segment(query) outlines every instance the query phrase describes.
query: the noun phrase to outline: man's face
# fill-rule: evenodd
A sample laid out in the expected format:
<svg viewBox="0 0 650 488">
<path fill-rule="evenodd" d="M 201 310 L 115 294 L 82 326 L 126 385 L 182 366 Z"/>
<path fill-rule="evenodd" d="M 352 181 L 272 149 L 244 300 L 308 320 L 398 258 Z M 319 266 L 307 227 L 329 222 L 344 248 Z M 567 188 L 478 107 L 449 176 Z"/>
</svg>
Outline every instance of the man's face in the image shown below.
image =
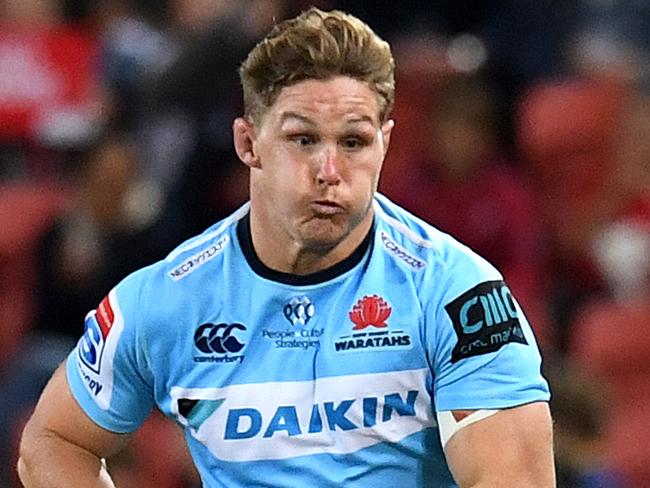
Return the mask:
<svg viewBox="0 0 650 488">
<path fill-rule="evenodd" d="M 379 103 L 376 95 L 367 84 L 348 77 L 341 76 L 324 81 L 308 80 L 283 88 L 274 104 L 265 112 L 256 125 L 246 121 L 235 122 L 235 144 L 238 137 L 247 134 L 250 138 L 250 152 L 244 155 L 238 146 L 239 155 L 251 168 L 251 197 L 254 207 L 262 218 L 267 234 L 283 237 L 287 236 L 302 247 L 314 249 L 326 249 L 334 247 L 348 236 L 362 223 L 369 224 L 372 218 L 371 205 L 393 125 L 392 121 L 381 124 L 379 117 Z"/>
</svg>

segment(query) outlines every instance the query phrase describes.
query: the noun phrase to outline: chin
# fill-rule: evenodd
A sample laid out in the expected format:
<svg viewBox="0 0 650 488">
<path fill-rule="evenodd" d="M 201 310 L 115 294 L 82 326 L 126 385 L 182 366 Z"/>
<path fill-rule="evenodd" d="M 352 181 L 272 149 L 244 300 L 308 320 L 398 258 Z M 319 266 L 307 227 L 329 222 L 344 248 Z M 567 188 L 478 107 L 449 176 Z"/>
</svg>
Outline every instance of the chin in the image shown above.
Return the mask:
<svg viewBox="0 0 650 488">
<path fill-rule="evenodd" d="M 306 247 L 317 249 L 331 249 L 337 245 L 349 235 L 349 228 L 327 220 L 321 220 L 317 221 L 313 221 L 303 228 L 301 234 L 301 239 Z"/>
</svg>

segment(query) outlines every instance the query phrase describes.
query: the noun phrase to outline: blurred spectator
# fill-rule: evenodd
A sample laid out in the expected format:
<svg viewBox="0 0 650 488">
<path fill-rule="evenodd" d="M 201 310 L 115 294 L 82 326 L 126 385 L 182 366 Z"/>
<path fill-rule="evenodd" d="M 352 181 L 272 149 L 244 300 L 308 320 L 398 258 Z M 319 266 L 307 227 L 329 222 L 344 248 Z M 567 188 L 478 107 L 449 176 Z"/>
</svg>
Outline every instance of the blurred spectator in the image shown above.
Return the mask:
<svg viewBox="0 0 650 488">
<path fill-rule="evenodd" d="M 13 361 L 0 375 L 0 436 L 3 442 L 11 438 L 11 432 L 30 410 L 51 374 L 82 334 L 84 316 L 101 301 L 105 292 L 131 271 L 163 256 L 155 243 L 146 238 L 150 225 L 144 228 L 140 213 L 128 205 L 131 185 L 137 169 L 137 156 L 134 146 L 126 135 L 111 133 L 102 138 L 79 166 L 80 177 L 76 183 L 70 206 L 54 223 L 31 258 L 32 265 L 37 264 L 36 295 L 36 316 L 29 335 L 19 346 Z M 0 446 L 0 473 L 11 473 L 6 463 L 8 446 Z"/>
<path fill-rule="evenodd" d="M 650 125 L 650 111 L 647 96 L 640 94 L 632 97 L 621 126 L 610 178 L 616 180 L 621 192 L 621 204 L 610 217 L 595 229 L 593 237 L 594 260 L 603 278 L 607 293 L 592 299 L 576 310 L 575 317 L 569 328 L 570 354 L 585 368 L 601 377 L 609 386 L 612 396 L 605 442 L 607 458 L 624 472 L 634 488 L 650 486 L 650 445 L 646 442 L 650 434 L 650 341 L 645 331 L 650 315 L 650 149 L 647 136 Z"/>
<path fill-rule="evenodd" d="M 60 2 L 53 0 L 6 0 L 0 4 L 0 111 L 0 164 L 7 166 L 0 173 L 3 177 L 55 178 L 65 162 L 51 154 L 46 157 L 40 157 L 43 148 L 66 150 L 85 144 L 95 136 L 100 118 L 99 107 L 100 97 L 97 64 L 99 52 L 95 36 L 81 23 L 63 23 Z"/>
<path fill-rule="evenodd" d="M 614 165 L 612 178 L 618 182 L 622 202 L 610 220 L 597 229 L 592 244 L 595 260 L 609 290 L 611 295 L 618 300 L 628 300 L 643 297 L 650 299 L 650 137 L 650 96 L 640 93 L 630 99 L 627 112 L 621 124 L 617 146 L 614 156 Z"/>
<path fill-rule="evenodd" d="M 155 170 L 147 172 L 158 179 L 163 174 L 169 175 L 163 184 L 168 197 L 167 216 L 188 237 L 202 231 L 246 200 L 247 177 L 232 148 L 231 123 L 242 112 L 239 82 L 237 70 L 246 53 L 274 20 L 282 18 L 285 8 L 284 2 L 277 0 L 249 0 L 242 2 L 229 2 L 194 0 L 174 0 L 172 10 L 177 16 L 173 22 L 191 33 L 178 60 L 148 87 L 151 113 L 158 114 L 158 120 L 167 122 L 154 126 L 158 133 L 146 128 L 143 132 L 149 142 L 159 142 L 146 145 L 156 152 L 146 159 L 158 163 Z M 207 6 L 216 8 L 211 15 L 212 23 L 206 25 L 204 18 L 192 12 Z M 169 133 L 164 127 L 171 128 L 188 136 L 185 140 Z M 171 171 L 161 168 L 160 161 L 166 161 Z M 184 8 L 189 4 L 193 5 L 190 12 Z M 183 132 L 183 123 L 189 131 Z"/>
<path fill-rule="evenodd" d="M 623 488 L 629 486 L 624 483 L 622 474 L 609 464 L 606 455 L 606 441 L 605 436 L 609 406 L 606 396 L 606 388 L 591 375 L 572 362 L 555 357 L 548 361 L 545 373 L 552 390 L 551 403 L 551 410 L 554 420 L 554 433 L 557 479 L 557 486 L 564 488 Z"/>
<path fill-rule="evenodd" d="M 570 354 L 584 369 L 602 379 L 611 392 L 603 444 L 607 461 L 623 472 L 633 488 L 644 488 L 650 485 L 650 444 L 646 441 L 650 436 L 650 337 L 646 332 L 646 326 L 650 320 L 650 293 L 638 299 L 611 302 L 597 301 L 580 309 L 572 326 L 573 339 Z"/>
<path fill-rule="evenodd" d="M 142 118 L 148 118 L 145 105 L 146 91 L 145 86 L 153 79 L 158 76 L 175 61 L 181 49 L 181 40 L 178 35 L 174 34 L 166 21 L 167 1 L 160 2 L 159 9 L 155 9 L 145 0 L 100 0 L 94 15 L 98 31 L 102 53 L 101 64 L 103 84 L 111 100 L 112 110 L 110 115 L 113 125 L 118 125 L 123 128 L 135 129 Z"/>
<path fill-rule="evenodd" d="M 143 209 L 131 209 L 129 203 L 130 191 L 137 174 L 138 156 L 133 143 L 126 134 L 109 134 L 102 138 L 79 167 L 81 175 L 71 209 L 59 219 L 42 242 L 39 256 L 41 284 L 38 288 L 39 316 L 35 322 L 34 330 L 39 332 L 58 333 L 74 338 L 78 337 L 82 331 L 81 318 L 103 298 L 103 293 L 131 271 L 153 256 L 141 256 L 139 250 L 147 244 L 141 241 L 145 236 L 142 232 L 139 212 Z"/>
<path fill-rule="evenodd" d="M 525 176 L 511 159 L 506 156 L 499 142 L 498 98 L 487 83 L 474 76 L 457 74 L 444 81 L 434 94 L 429 110 L 424 145 L 427 152 L 424 159 L 418 162 L 393 185 L 386 181 L 384 187 L 389 194 L 416 214 L 457 238 L 491 261 L 499 268 L 528 315 L 543 344 L 548 342 L 545 303 L 545 249 L 534 197 Z"/>
<path fill-rule="evenodd" d="M 648 186 L 648 164 L 650 153 L 647 142 L 648 118 L 646 103 L 625 81 L 604 78 L 572 78 L 561 81 L 544 83 L 533 88 L 523 102 L 520 111 L 519 138 L 522 151 L 533 170 L 552 250 L 553 273 L 552 300 L 560 348 L 566 348 L 575 311 L 584 303 L 597 296 L 605 297 L 616 291 L 611 286 L 630 288 L 632 282 L 646 279 L 643 272 L 645 230 L 637 225 L 624 224 L 625 215 L 641 211 Z"/>
<path fill-rule="evenodd" d="M 33 322 L 35 305 L 34 289 L 37 281 L 35 264 L 39 242 L 56 217 L 65 207 L 67 192 L 62 188 L 41 183 L 12 181 L 0 184 L 0 282 L 0 378 L 14 357 L 18 345 Z"/>
<path fill-rule="evenodd" d="M 626 79 L 647 82 L 650 78 L 650 19 L 650 3 L 642 0 L 618 0 L 614 1 L 582 0 L 583 13 L 569 48 L 570 59 L 578 70 L 583 73 L 599 73 Z"/>
</svg>

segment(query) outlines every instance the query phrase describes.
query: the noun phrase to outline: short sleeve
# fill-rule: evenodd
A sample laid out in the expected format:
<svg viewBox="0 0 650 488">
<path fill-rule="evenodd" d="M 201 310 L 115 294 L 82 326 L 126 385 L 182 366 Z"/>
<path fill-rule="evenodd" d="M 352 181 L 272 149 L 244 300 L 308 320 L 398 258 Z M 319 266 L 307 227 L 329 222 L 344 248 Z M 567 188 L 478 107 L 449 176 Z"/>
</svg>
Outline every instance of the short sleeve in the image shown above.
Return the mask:
<svg viewBox="0 0 650 488">
<path fill-rule="evenodd" d="M 525 316 L 499 272 L 486 261 L 471 252 L 459 252 L 446 263 L 444 277 L 427 308 L 427 345 L 433 368 L 436 411 L 460 409 L 497 409 L 511 407 L 535 401 L 547 401 L 549 397 L 548 385 L 541 373 L 541 358 L 533 333 Z"/>
<path fill-rule="evenodd" d="M 125 433 L 135 431 L 150 413 L 154 402 L 151 375 L 144 346 L 145 342 L 138 334 L 138 324 L 145 320 L 143 316 L 145 307 L 140 306 L 141 299 L 140 280 L 132 275 L 124 280 L 105 297 L 96 309 L 86 315 L 84 334 L 67 359 L 67 377 L 73 396 L 88 416 L 101 427 L 117 433 Z"/>
</svg>

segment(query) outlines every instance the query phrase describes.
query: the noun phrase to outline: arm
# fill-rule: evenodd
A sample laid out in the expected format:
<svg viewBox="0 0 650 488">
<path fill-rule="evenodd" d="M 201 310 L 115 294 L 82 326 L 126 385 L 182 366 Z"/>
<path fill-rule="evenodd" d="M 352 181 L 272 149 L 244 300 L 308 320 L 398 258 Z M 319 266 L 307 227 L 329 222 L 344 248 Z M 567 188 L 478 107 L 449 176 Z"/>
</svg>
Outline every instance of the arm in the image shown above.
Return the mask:
<svg viewBox="0 0 650 488">
<path fill-rule="evenodd" d="M 54 374 L 44 391 L 32 416 L 25 427 L 21 441 L 18 468 L 20 479 L 26 488 L 46 487 L 50 488 L 75 486 L 93 488 L 114 488 L 102 462 L 102 458 L 106 458 L 117 452 L 127 439 L 126 435 L 116 434 L 97 426 L 81 409 L 71 394 L 65 374 L 65 366 L 61 365 Z"/>
<path fill-rule="evenodd" d="M 538 402 L 504 410 L 459 430 L 450 438 L 445 448 L 447 460 L 454 477 L 461 488 L 475 488 L 486 487 L 551 488 L 555 486 L 554 467 L 552 449 L 552 424 L 548 406 L 545 402 Z"/>
</svg>

